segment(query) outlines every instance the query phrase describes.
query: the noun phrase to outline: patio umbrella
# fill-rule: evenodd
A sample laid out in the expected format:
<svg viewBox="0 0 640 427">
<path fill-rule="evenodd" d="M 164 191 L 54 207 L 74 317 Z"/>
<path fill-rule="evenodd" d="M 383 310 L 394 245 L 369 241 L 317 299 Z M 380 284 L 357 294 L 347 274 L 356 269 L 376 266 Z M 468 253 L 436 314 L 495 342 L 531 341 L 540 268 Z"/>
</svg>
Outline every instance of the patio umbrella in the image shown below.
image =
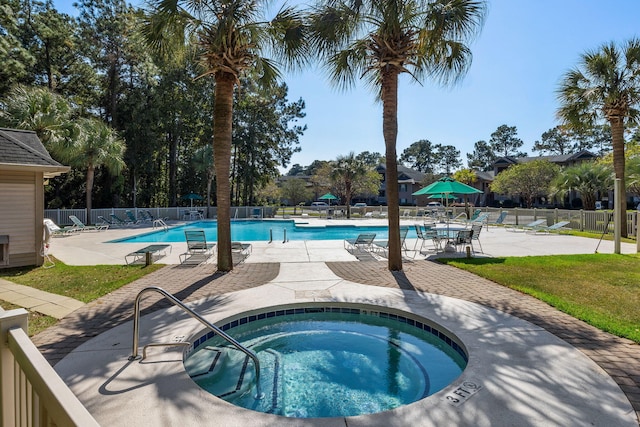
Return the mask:
<svg viewBox="0 0 640 427">
<path fill-rule="evenodd" d="M 457 198 L 455 195 L 451 194 L 443 193 L 439 193 L 441 194 L 434 194 L 428 197 L 428 199 L 447 199 L 452 200 Z"/>
<path fill-rule="evenodd" d="M 431 184 L 411 194 L 416 195 L 451 194 L 471 194 L 482 193 L 482 191 L 448 177 L 444 177 Z"/>
<path fill-rule="evenodd" d="M 445 195 L 448 200 L 450 194 L 471 194 L 482 193 L 482 191 L 448 177 L 443 177 L 431 184 L 413 193 L 413 195 L 427 195 L 425 194 L 434 195 Z M 449 235 L 449 217 L 447 214 L 447 235 Z M 449 241 L 446 246 L 449 247 L 450 243 Z"/>
<path fill-rule="evenodd" d="M 320 199 L 318 200 L 327 200 L 330 206 L 331 200 L 337 200 L 338 198 L 332 194 L 331 193 L 327 193 L 318 198 Z"/>
<path fill-rule="evenodd" d="M 193 193 L 190 193 L 183 196 L 182 195 L 182 199 L 189 200 L 190 200 L 191 209 L 192 207 L 193 209 L 193 200 L 203 200 L 203 197 L 197 194 Z"/>
</svg>

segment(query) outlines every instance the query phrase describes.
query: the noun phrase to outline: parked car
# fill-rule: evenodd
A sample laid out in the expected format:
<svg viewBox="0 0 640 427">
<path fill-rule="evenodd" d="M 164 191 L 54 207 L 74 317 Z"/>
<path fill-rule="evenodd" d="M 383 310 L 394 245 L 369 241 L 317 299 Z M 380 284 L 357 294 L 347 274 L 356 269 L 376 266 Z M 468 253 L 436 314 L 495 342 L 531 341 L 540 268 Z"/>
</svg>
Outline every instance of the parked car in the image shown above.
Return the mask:
<svg viewBox="0 0 640 427">
<path fill-rule="evenodd" d="M 352 206 L 355 208 L 366 208 L 367 206 L 367 204 L 365 203 L 356 203 Z"/>
<path fill-rule="evenodd" d="M 320 210 L 324 210 L 328 208 L 329 206 L 326 202 L 314 201 L 316 202 L 312 202 L 310 207 L 311 209 Z"/>
<path fill-rule="evenodd" d="M 442 207 L 442 206 L 441 202 L 429 202 L 426 206 L 427 208 L 432 209 L 437 209 Z"/>
</svg>

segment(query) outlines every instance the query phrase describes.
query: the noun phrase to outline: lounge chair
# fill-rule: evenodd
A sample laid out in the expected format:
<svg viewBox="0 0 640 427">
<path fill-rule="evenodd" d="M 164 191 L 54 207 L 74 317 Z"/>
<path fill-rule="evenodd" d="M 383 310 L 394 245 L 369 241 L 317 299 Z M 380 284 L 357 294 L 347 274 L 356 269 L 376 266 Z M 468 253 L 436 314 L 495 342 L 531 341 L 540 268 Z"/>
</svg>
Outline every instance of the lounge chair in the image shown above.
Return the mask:
<svg viewBox="0 0 640 427">
<path fill-rule="evenodd" d="M 67 227 L 60 227 L 51 220 L 52 219 L 45 218 L 43 221 L 44 226 L 46 227 L 49 233 L 52 237 L 59 236 L 67 236 L 72 234 L 79 230 L 75 226 Z"/>
<path fill-rule="evenodd" d="M 480 209 L 475 209 L 472 215 L 469 220 L 472 221 L 474 221 L 482 212 L 482 210 Z"/>
<path fill-rule="evenodd" d="M 372 245 L 373 249 L 378 253 L 388 253 L 389 240 L 373 240 Z M 408 227 L 400 227 L 400 236 L 401 248 L 406 251 L 407 250 L 405 242 L 406 237 L 408 233 Z"/>
<path fill-rule="evenodd" d="M 69 215 L 69 219 L 73 222 L 74 226 L 79 230 L 77 231 L 100 231 L 108 229 L 109 225 L 108 224 L 104 224 L 93 226 L 88 226 L 84 224 L 81 220 L 74 215 Z"/>
<path fill-rule="evenodd" d="M 233 263 L 236 264 L 242 263 L 251 253 L 252 249 L 252 245 L 248 243 L 244 243 L 235 241 L 237 242 L 231 242 L 231 247 Z"/>
<path fill-rule="evenodd" d="M 125 261 L 127 265 L 132 264 L 144 258 L 147 265 L 153 263 L 154 257 L 159 258 L 166 255 L 166 249 L 168 248 L 170 254 L 172 247 L 168 244 L 157 244 L 153 245 L 150 245 L 130 253 L 125 256 Z M 147 254 L 150 254 L 148 259 Z M 129 258 L 133 258 L 130 261 Z"/>
<path fill-rule="evenodd" d="M 484 213 L 480 214 L 473 219 L 467 222 L 472 225 L 475 224 L 480 224 L 482 225 L 486 223 L 488 219 L 489 215 L 489 213 Z"/>
<path fill-rule="evenodd" d="M 496 220 L 490 223 L 488 221 L 487 223 L 488 227 L 490 225 L 499 226 L 497 225 L 502 225 L 504 222 L 508 213 L 507 211 L 504 211 L 500 213 L 500 214 L 496 219 Z"/>
<path fill-rule="evenodd" d="M 98 225 L 103 225 L 112 226 L 117 225 L 112 221 L 104 217 L 99 215 L 97 218 L 101 221 Z"/>
<path fill-rule="evenodd" d="M 527 229 L 527 233 L 539 235 L 537 234 L 543 234 L 547 235 L 554 231 L 558 231 L 565 228 L 566 224 L 567 225 L 571 223 L 568 221 L 562 221 L 555 223 L 550 226 L 540 226 L 534 227 L 528 230 Z"/>
<path fill-rule="evenodd" d="M 523 226 L 513 225 L 506 227 L 506 231 L 520 232 L 524 232 L 526 231 L 540 226 L 548 220 L 544 219 L 540 219 L 527 224 Z"/>
<path fill-rule="evenodd" d="M 181 263 L 185 262 L 189 259 L 199 260 L 199 263 L 206 261 L 209 257 L 213 255 L 213 251 L 216 245 L 215 243 L 208 243 L 205 235 L 205 231 L 201 229 L 187 229 L 185 232 L 185 237 L 187 245 L 187 252 L 180 255 Z"/>
<path fill-rule="evenodd" d="M 357 251 L 364 252 L 370 250 L 376 235 L 375 233 L 360 233 L 356 239 L 348 239 L 344 240 L 344 246 L 348 251 L 353 252 Z"/>
<path fill-rule="evenodd" d="M 125 213 L 126 216 L 128 221 L 132 224 L 137 224 L 141 222 L 141 220 L 137 218 L 133 214 L 130 210 L 127 210 Z"/>
<path fill-rule="evenodd" d="M 110 218 L 112 219 L 112 225 L 124 226 L 128 226 L 132 224 L 133 223 L 129 220 L 125 220 L 119 217 L 115 214 L 110 214 Z"/>
</svg>

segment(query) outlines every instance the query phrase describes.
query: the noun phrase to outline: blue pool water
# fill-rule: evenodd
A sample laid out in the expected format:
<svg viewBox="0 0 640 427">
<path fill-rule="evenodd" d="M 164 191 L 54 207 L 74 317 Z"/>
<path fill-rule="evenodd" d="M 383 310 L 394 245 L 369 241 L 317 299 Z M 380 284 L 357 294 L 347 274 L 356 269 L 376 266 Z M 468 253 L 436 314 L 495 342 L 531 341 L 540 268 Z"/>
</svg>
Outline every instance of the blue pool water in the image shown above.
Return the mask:
<svg viewBox="0 0 640 427">
<path fill-rule="evenodd" d="M 215 336 L 201 343 L 196 339 L 197 348 L 184 360 L 187 372 L 198 385 L 207 391 L 233 404 L 257 411 L 290 417 L 305 418 L 351 416 L 381 412 L 417 401 L 442 389 L 458 377 L 466 366 L 466 355 L 458 345 L 446 340 L 442 332 L 417 321 L 385 313 L 367 314 L 357 310 L 333 308 L 321 313 L 295 309 L 301 313 L 287 315 L 284 311 L 267 313 L 263 319 L 228 328 L 226 332 L 256 353 L 261 364 L 261 389 L 265 396 L 261 399 L 255 399 L 255 369 L 247 357 Z"/>
<path fill-rule="evenodd" d="M 288 240 L 339 240 L 355 238 L 361 233 L 370 232 L 376 233 L 376 239 L 388 239 L 388 226 L 381 226 L 331 225 L 327 226 L 311 227 L 304 225 L 297 225 L 291 220 L 271 220 L 265 221 L 257 220 L 233 221 L 231 225 L 231 237 L 233 241 L 269 241 L 272 234 L 274 241 L 283 241 L 285 233 Z M 173 227 L 166 231 L 162 230 L 143 234 L 129 238 L 116 240 L 111 242 L 129 243 L 156 242 L 185 242 L 184 230 L 188 228 L 199 229 L 204 229 L 207 241 L 215 242 L 217 238 L 217 221 L 198 221 L 183 226 Z M 410 226 L 407 238 L 410 239 L 416 237 L 414 228 Z"/>
</svg>

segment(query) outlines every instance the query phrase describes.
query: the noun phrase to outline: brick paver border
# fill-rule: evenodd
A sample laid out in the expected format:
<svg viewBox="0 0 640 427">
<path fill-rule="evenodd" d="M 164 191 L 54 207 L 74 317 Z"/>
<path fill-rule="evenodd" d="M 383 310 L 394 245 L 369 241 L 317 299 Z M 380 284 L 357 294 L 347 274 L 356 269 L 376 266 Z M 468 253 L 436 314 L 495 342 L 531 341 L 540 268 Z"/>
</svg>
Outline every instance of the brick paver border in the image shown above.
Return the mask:
<svg viewBox="0 0 640 427">
<path fill-rule="evenodd" d="M 469 301 L 502 311 L 528 321 L 543 328 L 577 348 L 603 368 L 619 385 L 628 398 L 640 420 L 640 346 L 632 341 L 617 337 L 590 326 L 534 298 L 464 271 L 432 261 L 406 262 L 402 272 L 388 272 L 386 261 L 373 262 L 328 262 L 328 266 L 338 276 L 356 283 L 438 294 Z M 279 273 L 279 263 L 247 263 L 236 266 L 232 272 L 225 274 L 215 273 L 215 265 L 189 266 L 168 266 L 146 276 L 77 310 L 54 326 L 33 337 L 34 342 L 52 366 L 81 344 L 110 329 L 132 319 L 134 300 L 139 291 L 148 286 L 159 286 L 187 302 L 262 285 L 274 279 Z M 170 305 L 153 294 L 142 301 L 143 315 Z"/>
</svg>

